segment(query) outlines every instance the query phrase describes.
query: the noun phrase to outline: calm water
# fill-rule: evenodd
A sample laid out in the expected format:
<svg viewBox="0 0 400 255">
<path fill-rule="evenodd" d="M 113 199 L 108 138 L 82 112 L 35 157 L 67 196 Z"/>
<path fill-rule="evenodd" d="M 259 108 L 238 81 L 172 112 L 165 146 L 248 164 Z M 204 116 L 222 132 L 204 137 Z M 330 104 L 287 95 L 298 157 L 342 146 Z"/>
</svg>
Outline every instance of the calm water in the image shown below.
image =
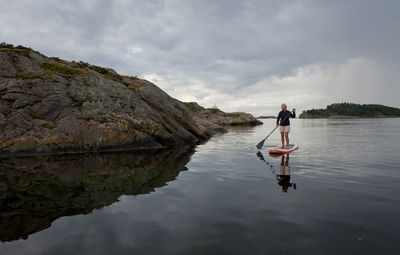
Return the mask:
<svg viewBox="0 0 400 255">
<path fill-rule="evenodd" d="M 301 147 L 287 158 L 273 158 L 266 153 L 267 147 L 258 154 L 255 146 L 274 126 L 274 120 L 264 120 L 265 126 L 250 128 L 233 128 L 226 134 L 216 136 L 193 150 L 187 149 L 136 154 L 129 153 L 62 157 L 58 158 L 26 159 L 2 161 L 0 171 L 0 254 L 387 254 L 400 254 L 400 152 L 400 119 L 358 119 L 354 120 L 292 120 L 291 140 Z M 265 143 L 269 146 L 280 144 L 277 132 Z M 291 176 L 279 176 L 281 170 L 290 171 Z"/>
</svg>

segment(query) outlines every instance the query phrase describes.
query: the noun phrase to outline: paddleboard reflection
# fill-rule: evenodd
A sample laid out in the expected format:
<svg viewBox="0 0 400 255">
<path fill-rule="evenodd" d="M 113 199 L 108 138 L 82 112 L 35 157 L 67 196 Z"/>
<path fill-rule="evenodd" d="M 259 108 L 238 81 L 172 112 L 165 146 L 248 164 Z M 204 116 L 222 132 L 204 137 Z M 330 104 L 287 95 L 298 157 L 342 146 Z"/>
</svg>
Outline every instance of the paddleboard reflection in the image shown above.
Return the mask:
<svg viewBox="0 0 400 255">
<path fill-rule="evenodd" d="M 289 188 L 294 188 L 292 189 L 296 190 L 296 184 L 290 182 L 291 176 L 289 162 L 289 154 L 282 154 L 281 159 L 280 172 L 276 176 L 278 183 L 282 188 L 282 192 L 286 193 L 287 192 Z"/>
<path fill-rule="evenodd" d="M 258 158 L 266 163 L 269 167 L 273 174 L 275 174 L 278 185 L 282 188 L 282 192 L 287 193 L 290 187 L 291 188 L 295 190 L 297 189 L 296 183 L 292 183 L 291 180 L 291 171 L 289 163 L 289 154 L 280 154 L 278 155 L 274 154 L 270 157 L 277 158 L 281 157 L 279 172 L 275 171 L 275 169 L 274 165 L 269 162 L 264 158 L 263 154 L 259 151 L 257 153 Z"/>
</svg>

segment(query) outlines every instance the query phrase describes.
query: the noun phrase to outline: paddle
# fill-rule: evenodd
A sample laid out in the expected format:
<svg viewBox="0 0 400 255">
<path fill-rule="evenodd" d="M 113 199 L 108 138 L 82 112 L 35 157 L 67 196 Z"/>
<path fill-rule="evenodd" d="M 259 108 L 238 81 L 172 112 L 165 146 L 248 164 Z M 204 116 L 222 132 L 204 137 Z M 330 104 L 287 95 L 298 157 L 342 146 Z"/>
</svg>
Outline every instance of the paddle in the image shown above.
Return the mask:
<svg viewBox="0 0 400 255">
<path fill-rule="evenodd" d="M 265 140 L 278 128 L 278 124 L 269 134 L 268 136 L 258 143 L 256 147 L 258 148 L 256 149 L 261 149 L 263 147 Z M 285 117 L 285 118 L 280 121 L 280 123 L 285 120 L 285 119 L 289 117 L 290 113 Z"/>
</svg>

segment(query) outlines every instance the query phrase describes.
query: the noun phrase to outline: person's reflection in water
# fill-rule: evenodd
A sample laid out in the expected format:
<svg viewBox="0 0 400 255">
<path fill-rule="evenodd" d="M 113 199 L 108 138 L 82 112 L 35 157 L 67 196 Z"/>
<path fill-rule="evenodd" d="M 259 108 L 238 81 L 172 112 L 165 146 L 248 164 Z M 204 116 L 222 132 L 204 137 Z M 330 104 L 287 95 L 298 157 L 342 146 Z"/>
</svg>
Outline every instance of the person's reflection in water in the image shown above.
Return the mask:
<svg viewBox="0 0 400 255">
<path fill-rule="evenodd" d="M 288 191 L 289 187 L 292 187 L 294 189 L 296 189 L 296 184 L 294 183 L 290 183 L 290 173 L 289 158 L 289 154 L 282 154 L 281 158 L 280 173 L 276 175 L 276 179 L 278 180 L 278 184 L 282 187 L 282 192 L 286 192 L 285 193 Z"/>
</svg>

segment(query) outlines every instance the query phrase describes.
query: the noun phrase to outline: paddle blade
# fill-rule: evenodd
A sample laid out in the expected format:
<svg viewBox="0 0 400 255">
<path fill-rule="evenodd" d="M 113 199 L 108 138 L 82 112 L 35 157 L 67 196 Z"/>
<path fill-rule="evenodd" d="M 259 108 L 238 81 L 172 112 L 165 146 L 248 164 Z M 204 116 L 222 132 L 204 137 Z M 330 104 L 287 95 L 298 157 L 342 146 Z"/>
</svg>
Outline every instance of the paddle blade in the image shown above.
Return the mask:
<svg viewBox="0 0 400 255">
<path fill-rule="evenodd" d="M 263 139 L 262 141 L 258 143 L 256 147 L 258 147 L 256 148 L 260 150 L 263 146 L 266 139 Z"/>
</svg>

